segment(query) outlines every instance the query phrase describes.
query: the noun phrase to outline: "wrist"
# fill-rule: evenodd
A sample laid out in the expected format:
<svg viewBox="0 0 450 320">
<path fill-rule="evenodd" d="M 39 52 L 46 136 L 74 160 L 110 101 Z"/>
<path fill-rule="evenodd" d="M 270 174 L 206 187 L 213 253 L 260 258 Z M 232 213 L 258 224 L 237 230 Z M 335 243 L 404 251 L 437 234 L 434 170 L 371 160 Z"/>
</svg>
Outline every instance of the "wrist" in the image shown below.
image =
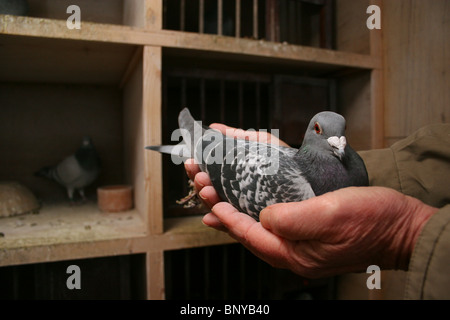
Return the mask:
<svg viewBox="0 0 450 320">
<path fill-rule="evenodd" d="M 426 224 L 433 214 L 434 214 L 440 209 L 429 206 L 414 198 L 408 197 L 408 206 L 406 206 L 407 210 L 406 214 L 410 217 L 410 221 L 406 224 L 407 230 L 406 230 L 403 244 L 400 244 L 399 248 L 401 248 L 396 263 L 395 269 L 408 270 L 410 260 L 415 247 L 418 240 L 422 231 Z"/>
</svg>

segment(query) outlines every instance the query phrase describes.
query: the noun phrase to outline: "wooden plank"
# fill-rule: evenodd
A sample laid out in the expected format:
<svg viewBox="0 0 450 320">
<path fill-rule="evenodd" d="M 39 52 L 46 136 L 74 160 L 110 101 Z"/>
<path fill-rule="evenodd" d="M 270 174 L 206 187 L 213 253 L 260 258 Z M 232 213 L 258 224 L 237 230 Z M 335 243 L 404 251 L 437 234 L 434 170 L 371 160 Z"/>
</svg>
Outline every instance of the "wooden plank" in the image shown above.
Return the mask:
<svg viewBox="0 0 450 320">
<path fill-rule="evenodd" d="M 370 107 L 371 123 L 370 125 L 371 129 L 371 148 L 378 149 L 385 147 L 384 134 L 385 136 L 384 127 L 384 98 L 383 91 L 384 93 L 383 71 L 376 69 L 371 71 L 371 84 L 370 88 L 371 109 Z"/>
<path fill-rule="evenodd" d="M 371 99 L 371 109 L 370 113 L 371 117 L 371 121 L 370 125 L 371 129 L 371 147 L 377 149 L 385 147 L 384 136 L 385 135 L 384 128 L 384 73 L 383 38 L 383 31 L 384 29 L 383 24 L 380 30 L 375 29 L 370 31 L 370 55 L 381 58 L 381 68 L 374 69 L 371 73 L 371 85 L 370 89 Z M 377 5 L 381 8 L 381 12 L 384 12 L 383 4 L 383 0 L 371 0 L 371 4 Z"/>
<path fill-rule="evenodd" d="M 145 7 L 144 9 L 146 22 L 145 24 L 145 28 L 151 30 L 161 30 L 163 26 L 163 0 L 144 0 L 145 2 Z"/>
<path fill-rule="evenodd" d="M 142 150 L 149 145 L 157 145 L 161 144 L 161 105 L 162 101 L 161 80 L 162 49 L 160 47 L 144 46 L 143 61 L 143 133 L 144 137 L 143 141 Z M 159 234 L 163 232 L 162 176 L 162 170 L 161 155 L 155 152 L 150 152 L 146 149 L 143 155 L 144 163 L 144 171 L 145 179 L 144 183 L 146 192 L 146 206 L 145 210 L 149 218 L 149 229 L 151 234 Z"/>
<path fill-rule="evenodd" d="M 125 165 L 125 178 L 127 183 L 134 186 L 134 198 L 135 206 L 142 217 L 147 230 L 148 221 L 147 200 L 147 192 L 145 188 L 144 159 L 145 153 L 144 147 L 143 93 L 143 59 L 139 58 L 135 67 L 131 72 L 123 88 L 123 131 L 124 147 L 123 154 Z"/>
<path fill-rule="evenodd" d="M 66 12 L 68 7 L 74 3 L 80 7 L 82 19 L 82 26 L 84 22 L 93 22 L 115 24 L 123 24 L 123 1 L 128 2 L 129 0 L 109 0 L 105 1 L 79 0 L 75 1 L 69 0 L 60 0 L 56 1 L 50 0 L 27 0 L 29 10 L 28 11 L 28 16 L 51 19 L 61 19 L 65 21 L 70 15 Z M 131 0 L 135 2 L 141 2 L 141 0 Z"/>
<path fill-rule="evenodd" d="M 79 216 L 80 228 L 69 232 L 68 237 L 64 237 L 64 230 L 54 230 L 53 235 L 60 234 L 60 241 L 56 241 L 52 234 L 40 237 L 32 237 L 28 238 L 24 235 L 14 238 L 6 234 L 0 243 L 0 266 L 19 265 L 33 263 L 78 259 L 138 253 L 154 252 L 233 243 L 237 242 L 225 233 L 204 226 L 201 222 L 201 217 L 195 216 L 184 218 L 172 218 L 165 221 L 165 233 L 158 235 L 145 235 L 146 229 L 143 223 L 136 223 L 140 216 L 134 211 L 135 220 L 129 220 L 110 222 L 116 225 L 115 229 L 104 228 L 108 236 L 103 236 L 105 232 L 95 233 L 100 228 L 92 224 L 92 229 L 86 230 L 83 226 L 89 224 L 91 220 L 82 221 L 83 214 Z M 78 236 L 72 237 L 76 232 Z M 127 226 L 120 227 L 123 223 Z"/>
<path fill-rule="evenodd" d="M 164 251 L 154 251 L 152 252 L 147 252 L 146 257 L 146 263 L 147 285 L 147 298 L 153 300 L 163 300 L 165 297 L 165 288 L 164 265 Z"/>
<path fill-rule="evenodd" d="M 146 18 L 145 1 L 139 0 L 123 0 L 123 24 L 143 28 L 146 24 Z"/>
<path fill-rule="evenodd" d="M 0 222 L 0 231 L 4 235 L 1 239 L 0 249 L 5 250 L 17 248 L 30 248 L 36 246 L 49 246 L 67 243 L 75 243 L 107 240 L 141 236 L 146 234 L 145 226 L 142 219 L 136 210 L 116 213 L 103 213 L 97 208 L 97 204 L 93 202 L 78 206 L 69 206 L 66 202 L 52 204 L 47 204 L 43 206 L 38 214 L 28 214 L 14 217 L 2 218 Z"/>
<path fill-rule="evenodd" d="M 366 10 L 369 5 L 369 0 L 360 0 L 356 1 L 352 0 L 336 0 L 335 4 L 336 8 L 335 18 L 336 20 L 335 24 L 336 36 L 335 34 L 336 49 L 342 51 L 364 54 L 370 54 L 369 31 L 366 27 L 366 21 L 368 17 Z"/>
<path fill-rule="evenodd" d="M 450 2 L 445 0 L 425 1 L 411 0 L 407 1 L 383 1 L 382 27 L 385 31 L 383 53 L 385 60 L 385 112 L 386 142 L 390 143 L 409 135 L 421 127 L 433 123 L 450 123 L 450 92 L 449 88 L 450 78 L 450 10 Z"/>
<path fill-rule="evenodd" d="M 119 85 L 120 88 L 123 88 L 125 84 L 129 79 L 131 76 L 132 72 L 136 69 L 137 65 L 142 59 L 142 55 L 143 51 L 142 47 L 137 47 L 134 52 L 123 75 Z"/>
<path fill-rule="evenodd" d="M 209 35 L 166 30 L 156 31 L 148 31 L 130 28 L 125 26 L 103 25 L 85 22 L 81 30 L 70 30 L 66 28 L 65 21 L 38 19 L 1 15 L 0 20 L 0 33 L 12 35 L 92 41 L 159 46 L 173 48 L 179 48 L 237 55 L 237 57 L 260 57 L 266 59 L 266 64 L 279 60 L 298 62 L 301 61 L 309 63 L 324 65 L 336 65 L 346 67 L 351 67 L 371 69 L 381 67 L 381 58 L 363 54 L 358 54 L 346 52 L 269 42 L 261 40 L 257 40 L 226 37 L 220 37 L 216 35 Z"/>
<path fill-rule="evenodd" d="M 0 35 L 0 44 L 2 48 L 0 52 L 0 81 L 15 82 L 65 83 L 92 84 L 101 84 L 114 85 L 118 84 L 133 53 L 134 46 L 102 42 L 84 42 L 55 39 L 28 37 L 30 38 Z"/>
<path fill-rule="evenodd" d="M 371 94 L 372 86 L 371 72 L 360 72 L 337 79 L 338 83 L 337 87 L 338 91 L 338 110 L 345 116 L 347 123 L 346 136 L 349 143 L 356 151 L 373 149 L 373 131 L 372 127 L 373 95 Z"/>
</svg>

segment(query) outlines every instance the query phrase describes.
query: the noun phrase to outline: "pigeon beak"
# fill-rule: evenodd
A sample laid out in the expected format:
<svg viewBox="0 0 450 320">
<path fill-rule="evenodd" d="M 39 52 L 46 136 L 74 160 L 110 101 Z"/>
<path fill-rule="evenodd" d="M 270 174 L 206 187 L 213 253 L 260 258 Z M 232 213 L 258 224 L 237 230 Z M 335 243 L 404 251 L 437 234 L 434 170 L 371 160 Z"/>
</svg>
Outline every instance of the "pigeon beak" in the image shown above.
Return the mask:
<svg viewBox="0 0 450 320">
<path fill-rule="evenodd" d="M 328 137 L 327 141 L 332 148 L 333 150 L 333 152 L 341 161 L 345 154 L 346 140 L 345 136 L 341 136 L 340 138 L 336 136 L 333 136 L 329 138 Z"/>
</svg>

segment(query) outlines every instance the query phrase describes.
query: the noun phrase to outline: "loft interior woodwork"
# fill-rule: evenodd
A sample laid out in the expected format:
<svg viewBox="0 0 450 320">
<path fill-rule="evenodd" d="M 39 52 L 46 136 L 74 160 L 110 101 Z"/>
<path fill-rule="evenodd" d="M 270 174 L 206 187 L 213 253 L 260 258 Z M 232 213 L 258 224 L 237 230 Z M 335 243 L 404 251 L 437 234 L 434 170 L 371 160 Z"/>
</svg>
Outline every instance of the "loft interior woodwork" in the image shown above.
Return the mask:
<svg viewBox="0 0 450 320">
<path fill-rule="evenodd" d="M 37 7 L 38 2 L 33 0 L 34 17 L 21 17 L 0 15 L 0 68 L 7 71 L 0 74 L 0 88 L 18 88 L 24 82 L 31 92 L 45 86 L 44 92 L 61 96 L 66 86 L 70 92 L 87 92 L 79 102 L 101 97 L 100 87 L 106 88 L 105 99 L 100 99 L 101 115 L 108 117 L 108 104 L 111 100 L 117 107 L 115 115 L 110 115 L 122 139 L 121 155 L 113 154 L 112 149 L 106 152 L 107 156 L 122 158 L 117 167 L 122 172 L 121 179 L 135 187 L 135 207 L 127 226 L 113 221 L 106 230 L 101 223 L 92 225 L 91 234 L 84 227 L 84 221 L 104 219 L 104 215 L 96 217 L 94 210 L 81 207 L 67 216 L 74 221 L 75 233 L 66 237 L 60 233 L 63 229 L 46 230 L 27 227 L 27 234 L 22 234 L 16 229 L 14 237 L 6 232 L 0 243 L 0 262 L 2 266 L 138 253 L 145 254 L 147 298 L 164 299 L 164 252 L 170 250 L 233 243 L 227 235 L 202 226 L 199 216 L 163 219 L 162 194 L 162 167 L 160 155 L 145 152 L 142 146 L 161 143 L 162 79 L 165 65 L 175 67 L 182 62 L 199 61 L 208 56 L 209 65 L 220 62 L 236 69 L 248 64 L 250 73 L 259 68 L 306 71 L 319 75 L 338 75 L 341 82 L 337 100 L 350 100 L 345 109 L 352 123 L 359 123 L 364 112 L 363 130 L 369 131 L 369 141 L 362 141 L 361 146 L 379 147 L 382 124 L 382 59 L 376 45 L 380 33 L 370 33 L 359 26 L 365 17 L 366 0 L 358 2 L 342 0 L 336 2 L 336 24 L 335 50 L 259 40 L 168 30 L 163 30 L 163 0 L 151 0 L 95 1 L 96 5 L 89 7 L 89 22 L 83 20 L 81 30 L 69 30 L 59 8 L 66 1 L 46 2 L 49 8 Z M 26 135 L 25 123 L 18 121 L 17 132 L 23 132 L 17 139 L 31 140 Z M 8 99 L 10 107 L 15 103 L 26 105 L 26 90 L 22 97 Z M 44 212 L 39 218 L 43 224 L 51 222 L 51 212 Z M 53 209 L 63 213 L 63 204 L 57 203 Z M 56 104 L 50 107 L 40 101 L 39 108 L 56 108 Z M 92 1 L 82 0 L 80 6 L 88 6 Z M 102 126 L 99 122 L 97 134 L 103 136 Z M 6 224 L 4 219 L 0 224 L 0 232 Z M 101 227 L 103 231 L 92 237 Z M 9 109 L 0 107 L 0 112 Z"/>
</svg>

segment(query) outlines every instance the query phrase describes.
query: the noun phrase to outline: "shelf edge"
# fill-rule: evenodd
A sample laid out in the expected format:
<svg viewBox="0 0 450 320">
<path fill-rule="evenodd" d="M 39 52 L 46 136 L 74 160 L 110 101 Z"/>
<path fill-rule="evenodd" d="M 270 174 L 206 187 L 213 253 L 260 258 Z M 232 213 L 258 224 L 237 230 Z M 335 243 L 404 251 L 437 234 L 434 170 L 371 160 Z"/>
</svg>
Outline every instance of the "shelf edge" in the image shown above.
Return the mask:
<svg viewBox="0 0 450 320">
<path fill-rule="evenodd" d="M 223 245 L 237 242 L 226 234 L 204 226 L 200 223 L 201 217 L 188 217 L 190 218 L 167 219 L 173 226 L 163 233 L 159 235 L 148 235 L 136 236 L 125 238 L 82 241 L 50 244 L 52 245 L 42 244 L 10 248 L 0 248 L 0 267 L 18 265 L 90 258 L 144 253 L 151 252 L 158 252 L 216 245 Z"/>
<path fill-rule="evenodd" d="M 0 34 L 19 36 L 39 37 L 72 40 L 107 42 L 134 45 L 153 46 L 229 54 L 240 56 L 265 58 L 267 62 L 279 60 L 327 65 L 368 69 L 381 69 L 382 62 L 380 57 L 355 53 L 279 43 L 265 41 L 186 32 L 163 30 L 146 30 L 129 26 L 111 25 L 88 22 L 83 22 L 81 29 L 68 29 L 65 21 L 60 20 L 4 15 L 0 15 Z"/>
</svg>

